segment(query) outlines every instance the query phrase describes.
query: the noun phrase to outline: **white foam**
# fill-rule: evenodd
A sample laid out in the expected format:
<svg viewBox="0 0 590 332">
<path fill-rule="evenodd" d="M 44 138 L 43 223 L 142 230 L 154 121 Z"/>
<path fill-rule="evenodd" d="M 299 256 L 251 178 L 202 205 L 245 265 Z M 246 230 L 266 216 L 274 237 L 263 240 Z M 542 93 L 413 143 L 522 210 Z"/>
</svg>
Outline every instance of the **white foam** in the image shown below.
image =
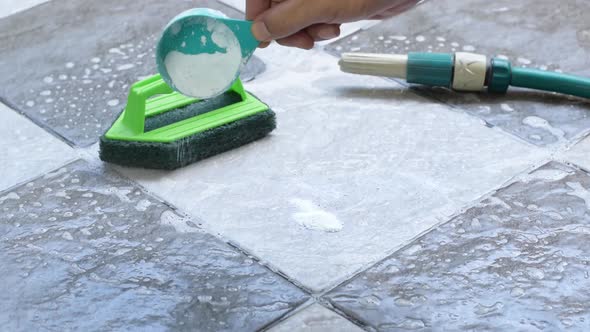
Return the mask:
<svg viewBox="0 0 590 332">
<path fill-rule="evenodd" d="M 393 40 L 400 41 L 404 41 L 408 38 L 405 36 L 390 36 L 389 38 Z"/>
<path fill-rule="evenodd" d="M 119 104 L 119 100 L 117 99 L 111 99 L 113 100 L 109 100 L 107 103 L 107 105 L 113 107 L 118 105 Z"/>
<path fill-rule="evenodd" d="M 318 230 L 326 232 L 337 232 L 343 230 L 343 223 L 333 214 L 322 209 L 309 200 L 297 199 L 291 199 L 290 202 L 297 207 L 300 211 L 294 214 L 293 213 L 293 218 L 297 223 L 306 228 L 312 230 Z"/>
<path fill-rule="evenodd" d="M 119 71 L 127 70 L 133 68 L 134 66 L 134 64 L 124 64 L 117 67 L 118 72 Z"/>
<path fill-rule="evenodd" d="M 145 211 L 153 204 L 148 200 L 145 199 L 141 200 L 136 204 L 135 209 L 139 211 Z"/>
<path fill-rule="evenodd" d="M 520 63 L 525 65 L 529 65 L 532 64 L 532 61 L 528 59 L 520 57 L 516 60 Z"/>
<path fill-rule="evenodd" d="M 11 192 L 6 195 L 1 197 L 0 198 L 0 203 L 4 202 L 4 201 L 9 199 L 14 200 L 19 200 L 20 198 L 20 197 L 17 193 L 13 192 Z"/>
<path fill-rule="evenodd" d="M 503 103 L 502 105 L 501 103 L 501 109 L 506 112 L 511 112 L 515 111 L 514 108 L 513 108 L 508 104 Z"/>
<path fill-rule="evenodd" d="M 588 209 L 590 209 L 590 191 L 584 187 L 581 183 L 577 182 L 568 182 L 567 184 L 569 188 L 570 188 L 574 191 L 567 194 L 571 196 L 576 196 L 582 199 L 585 203 Z"/>
<path fill-rule="evenodd" d="M 524 118 L 522 122 L 526 125 L 531 127 L 545 130 L 549 132 L 556 137 L 559 143 L 565 139 L 565 132 L 558 128 L 553 127 L 548 121 L 542 118 L 535 116 L 531 116 Z"/>
</svg>

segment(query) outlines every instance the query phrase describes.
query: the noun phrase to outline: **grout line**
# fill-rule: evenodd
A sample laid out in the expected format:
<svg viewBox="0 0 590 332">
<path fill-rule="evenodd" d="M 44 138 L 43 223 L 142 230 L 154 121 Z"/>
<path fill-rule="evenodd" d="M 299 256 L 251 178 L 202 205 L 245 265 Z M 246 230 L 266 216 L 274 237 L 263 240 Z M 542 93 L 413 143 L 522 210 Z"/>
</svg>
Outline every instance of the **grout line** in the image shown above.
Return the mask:
<svg viewBox="0 0 590 332">
<path fill-rule="evenodd" d="M 408 248 L 412 246 L 414 242 L 443 225 L 450 222 L 495 194 L 499 191 L 508 187 L 518 182 L 519 177 L 529 174 L 551 162 L 560 162 L 553 159 L 546 160 L 540 161 L 539 166 L 535 165 L 531 166 L 524 170 L 518 173 L 499 187 L 485 194 L 479 198 L 466 205 L 451 215 L 425 231 L 416 236 L 397 249 L 387 256 L 370 265 L 365 269 L 356 273 L 344 281 L 328 290 L 324 291 L 320 296 L 318 303 L 328 307 L 361 327 L 362 327 L 371 323 L 350 316 L 333 302 L 323 296 L 332 291 L 342 287 L 358 278 L 362 274 L 379 264 L 392 257 L 398 252 Z M 590 172 L 573 164 L 566 163 L 568 165 L 586 173 L 590 174 Z M 366 328 L 364 329 L 367 331 L 373 331 Z"/>
<path fill-rule="evenodd" d="M 61 165 L 43 173 L 38 175 L 36 175 L 26 180 L 20 182 L 5 189 L 0 190 L 0 195 L 7 193 L 14 190 L 18 187 L 20 187 L 27 184 L 27 183 L 34 182 L 44 177 L 61 169 L 62 168 L 67 167 L 79 161 L 84 160 L 84 159 L 79 157 L 75 157 L 75 158 Z"/>
<path fill-rule="evenodd" d="M 259 332 L 264 332 L 268 331 L 273 328 L 288 320 L 299 313 L 304 311 L 317 302 L 313 297 L 303 303 L 297 306 L 280 317 L 271 322 L 259 329 Z"/>
<path fill-rule="evenodd" d="M 372 332 L 376 330 L 368 324 L 368 323 L 349 314 L 337 307 L 333 305 L 330 301 L 324 299 L 320 299 L 322 300 L 317 302 L 317 303 L 327 309 L 337 314 L 343 318 L 347 320 L 361 329 L 368 332 Z"/>
<path fill-rule="evenodd" d="M 577 170 L 581 171 L 590 175 L 590 168 L 583 166 L 578 165 L 576 162 L 573 162 L 568 159 L 567 159 L 564 157 L 559 157 L 561 158 L 556 158 L 552 161 L 559 163 L 560 163 L 573 168 Z"/>
<path fill-rule="evenodd" d="M 53 136 L 73 149 L 78 148 L 83 148 L 88 146 L 78 146 L 75 142 L 71 141 L 48 125 L 34 118 L 25 112 L 21 111 L 20 108 L 13 103 L 1 96 L 0 97 L 0 103 L 2 103 L 8 108 L 14 112 L 22 116 L 29 121 L 49 134 Z M 96 143 L 92 143 L 94 144 L 88 145 L 91 146 Z"/>
<path fill-rule="evenodd" d="M 93 158 L 91 154 L 85 153 L 86 151 L 78 149 L 78 156 L 72 160 L 48 171 L 5 189 L 0 190 L 0 194 L 8 192 L 27 183 L 36 181 L 48 175 L 57 171 L 62 168 L 67 167 L 77 162 L 82 161 L 89 165 L 89 167 L 103 167 L 107 171 L 131 185 L 137 188 L 145 194 L 153 198 L 177 213 L 193 221 L 197 222 L 198 228 L 206 234 L 217 240 L 221 241 L 236 251 L 255 261 L 258 264 L 273 274 L 283 279 L 302 291 L 308 297 L 313 298 L 312 291 L 302 284 L 291 278 L 285 273 L 268 262 L 244 249 L 234 242 L 211 230 L 203 226 L 199 219 L 185 212 L 181 209 L 154 193 L 153 193 L 139 183 L 119 172 L 116 168 L 109 164 L 104 164 L 97 158 Z"/>
<path fill-rule="evenodd" d="M 370 326 L 366 325 L 363 321 L 356 318 L 347 314 L 343 311 L 335 307 L 330 303 L 322 299 L 311 298 L 305 302 L 272 322 L 263 327 L 259 332 L 267 332 L 273 328 L 278 326 L 287 321 L 298 314 L 303 312 L 315 304 L 322 306 L 325 309 L 331 312 L 336 314 L 342 318 L 363 330 L 370 332 L 374 331 Z"/>
<path fill-rule="evenodd" d="M 14 9 L 9 13 L 2 15 L 0 15 L 0 19 L 4 19 L 19 14 L 23 13 L 37 7 L 40 7 L 52 1 L 50 0 L 44 0 L 37 3 L 32 4 L 34 5 L 29 5 L 25 7 L 21 8 L 19 8 L 15 11 Z"/>
<path fill-rule="evenodd" d="M 563 153 L 568 151 L 575 147 L 577 145 L 584 141 L 586 138 L 590 137 L 590 128 L 587 129 L 579 133 L 571 138 L 569 144 L 566 144 L 564 149 L 561 152 Z"/>
<path fill-rule="evenodd" d="M 322 298 L 329 293 L 347 284 L 377 265 L 390 258 L 398 252 L 410 247 L 414 242 L 434 230 L 458 217 L 470 209 L 476 206 L 486 199 L 492 196 L 500 190 L 508 187 L 517 182 L 518 178 L 522 176 L 530 173 L 554 160 L 545 158 L 534 163 L 534 164 L 519 172 L 498 186 L 472 201 L 468 202 L 453 213 L 447 216 L 433 216 L 440 221 L 418 234 L 388 251 L 382 256 L 374 261 L 370 262 L 352 274 L 345 278 L 341 278 L 339 283 L 327 288 L 315 295 Z"/>
<path fill-rule="evenodd" d="M 175 205 L 161 197 L 157 194 L 152 192 L 138 182 L 137 182 L 118 171 L 115 167 L 107 164 L 106 168 L 114 173 L 121 178 L 137 187 L 148 196 L 156 199 L 167 206 L 174 211 L 182 215 L 195 222 L 200 230 L 218 240 L 226 244 L 240 253 L 251 259 L 272 273 L 278 276 L 299 289 L 309 296 L 313 296 L 313 292 L 307 287 L 279 269 L 269 262 L 242 247 L 237 243 L 219 233 L 214 231 L 209 228 L 204 226 L 200 217 L 191 215 Z"/>
<path fill-rule="evenodd" d="M 237 251 L 250 258 L 273 273 L 277 275 L 299 288 L 308 295 L 312 298 L 314 297 L 313 291 L 308 288 L 304 285 L 298 281 L 292 278 L 269 262 L 251 253 L 245 249 L 241 247 L 233 241 L 225 238 L 219 234 L 218 236 L 212 235 L 222 241 L 223 241 L 233 248 Z"/>
</svg>

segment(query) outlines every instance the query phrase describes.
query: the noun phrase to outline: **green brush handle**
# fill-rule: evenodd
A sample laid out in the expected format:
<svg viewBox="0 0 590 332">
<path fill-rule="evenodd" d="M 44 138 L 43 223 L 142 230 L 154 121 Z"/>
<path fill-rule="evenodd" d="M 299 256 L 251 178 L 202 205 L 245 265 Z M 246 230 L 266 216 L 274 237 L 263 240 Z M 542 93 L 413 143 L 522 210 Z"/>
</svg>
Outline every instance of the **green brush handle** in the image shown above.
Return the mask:
<svg viewBox="0 0 590 332">
<path fill-rule="evenodd" d="M 520 87 L 559 93 L 590 99 L 590 79 L 577 76 L 526 68 L 513 68 L 512 73 L 511 86 Z"/>
</svg>

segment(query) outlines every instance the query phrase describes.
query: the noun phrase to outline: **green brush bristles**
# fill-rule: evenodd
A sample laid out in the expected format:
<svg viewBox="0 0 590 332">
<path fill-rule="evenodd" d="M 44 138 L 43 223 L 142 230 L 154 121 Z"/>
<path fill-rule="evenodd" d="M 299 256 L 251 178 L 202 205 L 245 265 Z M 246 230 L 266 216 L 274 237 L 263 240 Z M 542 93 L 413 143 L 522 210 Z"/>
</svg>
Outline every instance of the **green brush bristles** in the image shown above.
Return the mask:
<svg viewBox="0 0 590 332">
<path fill-rule="evenodd" d="M 275 113 L 270 109 L 227 124 L 193 135 L 172 143 L 140 142 L 111 140 L 103 136 L 100 141 L 100 157 L 103 161 L 126 166 L 169 170 L 176 169 L 244 145 L 265 137 L 276 128 L 276 120 Z M 238 95 L 232 92 L 228 92 L 216 98 L 196 103 L 150 118 L 146 119 L 146 132 L 173 123 L 232 104 L 240 100 Z"/>
</svg>

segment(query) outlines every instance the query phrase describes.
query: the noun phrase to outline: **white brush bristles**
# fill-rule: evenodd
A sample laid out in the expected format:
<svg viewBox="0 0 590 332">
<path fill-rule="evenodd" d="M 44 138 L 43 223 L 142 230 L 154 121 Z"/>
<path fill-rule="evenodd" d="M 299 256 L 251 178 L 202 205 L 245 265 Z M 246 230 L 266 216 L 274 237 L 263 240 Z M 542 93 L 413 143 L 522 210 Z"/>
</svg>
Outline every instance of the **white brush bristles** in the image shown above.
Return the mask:
<svg viewBox="0 0 590 332">
<path fill-rule="evenodd" d="M 407 71 L 408 55 L 377 54 L 355 53 L 343 53 L 339 64 L 343 72 L 365 75 L 400 78 L 401 79 L 406 79 L 407 75 Z"/>
</svg>

